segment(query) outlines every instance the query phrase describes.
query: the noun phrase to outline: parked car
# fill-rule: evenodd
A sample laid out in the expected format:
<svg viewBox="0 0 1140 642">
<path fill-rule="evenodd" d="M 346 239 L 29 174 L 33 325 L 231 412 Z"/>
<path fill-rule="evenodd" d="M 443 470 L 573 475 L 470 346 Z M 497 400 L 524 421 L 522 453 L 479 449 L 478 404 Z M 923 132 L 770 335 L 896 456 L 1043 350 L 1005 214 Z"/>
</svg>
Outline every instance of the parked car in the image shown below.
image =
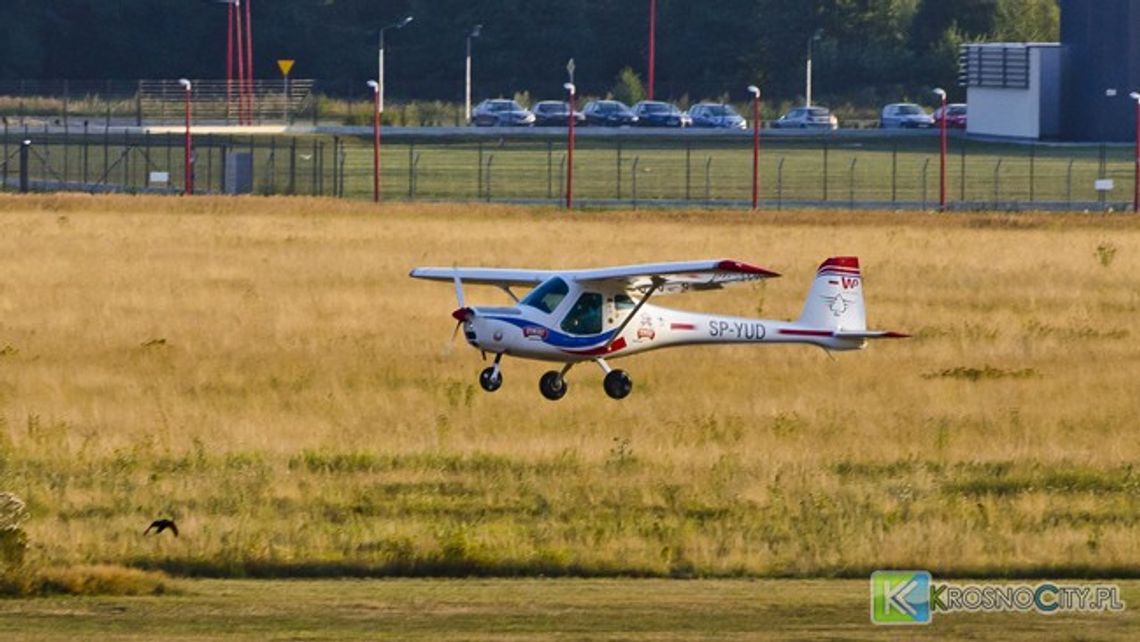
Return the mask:
<svg viewBox="0 0 1140 642">
<path fill-rule="evenodd" d="M 587 104 L 583 111 L 586 125 L 593 125 L 615 127 L 635 125 L 638 121 L 638 116 L 634 114 L 632 110 L 622 102 L 614 100 L 596 100 Z"/>
<path fill-rule="evenodd" d="M 967 125 L 967 105 L 963 103 L 948 104 L 946 109 L 947 117 L 947 122 L 946 124 L 948 128 L 965 129 Z M 932 119 L 935 125 L 941 126 L 942 112 L 942 107 L 938 107 L 932 115 Z"/>
<path fill-rule="evenodd" d="M 782 116 L 770 125 L 774 128 L 824 129 L 834 130 L 838 128 L 838 120 L 826 107 L 813 106 L 809 107 L 797 107 Z"/>
<path fill-rule="evenodd" d="M 510 99 L 489 99 L 483 101 L 473 108 L 471 116 L 472 122 L 475 126 L 531 126 L 535 121 L 535 115 L 515 101 Z"/>
<path fill-rule="evenodd" d="M 640 101 L 631 109 L 638 118 L 637 126 L 660 127 L 686 127 L 691 125 L 691 119 L 677 107 L 669 103 L 658 101 Z"/>
<path fill-rule="evenodd" d="M 569 104 L 563 101 L 552 101 L 541 101 L 535 104 L 532 110 L 535 116 L 534 126 L 568 126 Z M 575 111 L 575 120 L 576 124 L 580 124 L 584 122 L 584 115 L 579 111 Z"/>
<path fill-rule="evenodd" d="M 737 113 L 730 105 L 724 104 L 702 103 L 689 108 L 688 115 L 692 122 L 692 127 L 738 129 L 747 129 L 748 125 L 744 118 Z"/>
<path fill-rule="evenodd" d="M 895 103 L 884 106 L 881 113 L 880 124 L 881 128 L 925 128 L 932 127 L 934 122 L 930 115 L 920 106 L 912 103 Z"/>
</svg>

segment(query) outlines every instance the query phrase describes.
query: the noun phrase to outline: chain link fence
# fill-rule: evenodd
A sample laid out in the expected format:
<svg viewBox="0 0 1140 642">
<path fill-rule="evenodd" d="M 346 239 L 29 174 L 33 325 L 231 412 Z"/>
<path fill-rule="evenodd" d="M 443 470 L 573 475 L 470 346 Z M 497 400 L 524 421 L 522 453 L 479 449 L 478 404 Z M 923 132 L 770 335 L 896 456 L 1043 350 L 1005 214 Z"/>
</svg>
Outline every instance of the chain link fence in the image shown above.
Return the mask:
<svg viewBox="0 0 1140 642">
<path fill-rule="evenodd" d="M 936 135 L 911 137 L 769 137 L 763 141 L 760 166 L 761 208 L 820 207 L 930 209 L 939 206 L 939 143 Z M 618 207 L 677 206 L 748 207 L 751 199 L 752 162 L 751 137 L 590 137 L 579 138 L 575 149 L 574 200 L 579 206 Z M 1131 146 L 1018 144 L 983 142 L 954 137 L 947 160 L 947 199 L 951 208 L 1001 210 L 1038 209 L 1100 210 L 1131 208 L 1135 165 Z M 384 136 L 381 188 L 383 200 L 472 201 L 557 204 L 564 200 L 567 168 L 565 137 L 496 135 L 417 136 L 406 133 Z M 184 188 L 182 133 L 144 134 L 108 130 L 73 134 L 14 128 L 4 125 L 0 189 L 20 189 L 41 190 L 182 192 Z M 327 196 L 372 199 L 372 141 L 369 133 L 340 136 L 194 136 L 193 172 L 195 193 L 238 193 Z M 21 173 L 20 150 L 28 143 Z"/>
</svg>

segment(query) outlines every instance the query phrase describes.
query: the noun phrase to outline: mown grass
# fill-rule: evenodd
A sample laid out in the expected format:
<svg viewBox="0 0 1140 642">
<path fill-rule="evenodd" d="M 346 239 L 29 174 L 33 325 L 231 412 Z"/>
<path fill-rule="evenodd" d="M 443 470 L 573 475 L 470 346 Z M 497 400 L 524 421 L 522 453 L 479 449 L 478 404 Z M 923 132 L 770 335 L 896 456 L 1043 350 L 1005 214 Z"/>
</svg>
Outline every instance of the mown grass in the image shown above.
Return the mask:
<svg viewBox="0 0 1140 642">
<path fill-rule="evenodd" d="M 50 565 L 113 563 L 190 575 L 275 577 L 297 575 L 625 575 L 669 577 L 858 576 L 881 566 L 930 568 L 943 575 L 1135 575 L 1140 557 L 1134 533 L 1140 506 L 1134 384 L 1140 359 L 1132 322 L 1140 306 L 1140 229 L 1126 216 L 905 215 L 884 213 L 585 212 L 490 206 L 367 205 L 312 199 L 92 197 L 60 195 L 0 198 L 0 486 L 28 501 L 29 558 Z M 575 368 L 566 400 L 550 404 L 536 392 L 542 364 L 507 360 L 504 389 L 490 396 L 477 388 L 478 356 L 460 343 L 450 346 L 452 288 L 405 277 L 415 264 L 569 267 L 721 256 L 756 262 L 786 275 L 762 286 L 660 300 L 661 305 L 779 318 L 795 317 L 819 260 L 847 252 L 862 257 L 871 325 L 914 333 L 914 338 L 830 358 L 817 350 L 797 347 L 689 349 L 651 353 L 622 364 L 634 376 L 635 393 L 621 404 L 604 397 L 595 367 Z M 158 516 L 176 519 L 181 537 L 141 535 Z M 501 292 L 472 286 L 469 302 L 502 302 Z M 1117 249 L 1108 266 L 1097 255 L 1107 242 Z"/>
</svg>

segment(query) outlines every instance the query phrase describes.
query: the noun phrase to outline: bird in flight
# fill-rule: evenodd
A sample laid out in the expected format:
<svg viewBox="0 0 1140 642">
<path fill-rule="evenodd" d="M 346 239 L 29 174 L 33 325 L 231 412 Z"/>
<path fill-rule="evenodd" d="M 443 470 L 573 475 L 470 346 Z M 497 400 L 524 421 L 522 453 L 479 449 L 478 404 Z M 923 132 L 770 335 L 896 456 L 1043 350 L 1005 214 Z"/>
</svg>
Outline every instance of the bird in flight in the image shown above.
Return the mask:
<svg viewBox="0 0 1140 642">
<path fill-rule="evenodd" d="M 152 522 L 144 532 L 144 536 L 148 534 L 153 529 L 156 535 L 161 533 L 165 530 L 170 530 L 176 538 L 179 534 L 177 526 L 173 520 L 167 519 L 160 519 Z"/>
</svg>

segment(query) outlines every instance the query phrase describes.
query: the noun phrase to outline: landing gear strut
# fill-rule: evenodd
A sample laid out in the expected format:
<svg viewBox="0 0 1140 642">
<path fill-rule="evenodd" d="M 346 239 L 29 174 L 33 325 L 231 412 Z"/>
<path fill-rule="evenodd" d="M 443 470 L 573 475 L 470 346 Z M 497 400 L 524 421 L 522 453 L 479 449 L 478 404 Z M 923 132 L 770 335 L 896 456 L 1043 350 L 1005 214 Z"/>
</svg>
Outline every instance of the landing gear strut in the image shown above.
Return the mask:
<svg viewBox="0 0 1140 642">
<path fill-rule="evenodd" d="M 479 377 L 479 381 L 482 388 L 488 392 L 493 392 L 499 389 L 502 384 L 502 377 L 499 366 L 502 356 L 500 352 L 495 358 L 493 365 L 482 370 Z"/>
</svg>

